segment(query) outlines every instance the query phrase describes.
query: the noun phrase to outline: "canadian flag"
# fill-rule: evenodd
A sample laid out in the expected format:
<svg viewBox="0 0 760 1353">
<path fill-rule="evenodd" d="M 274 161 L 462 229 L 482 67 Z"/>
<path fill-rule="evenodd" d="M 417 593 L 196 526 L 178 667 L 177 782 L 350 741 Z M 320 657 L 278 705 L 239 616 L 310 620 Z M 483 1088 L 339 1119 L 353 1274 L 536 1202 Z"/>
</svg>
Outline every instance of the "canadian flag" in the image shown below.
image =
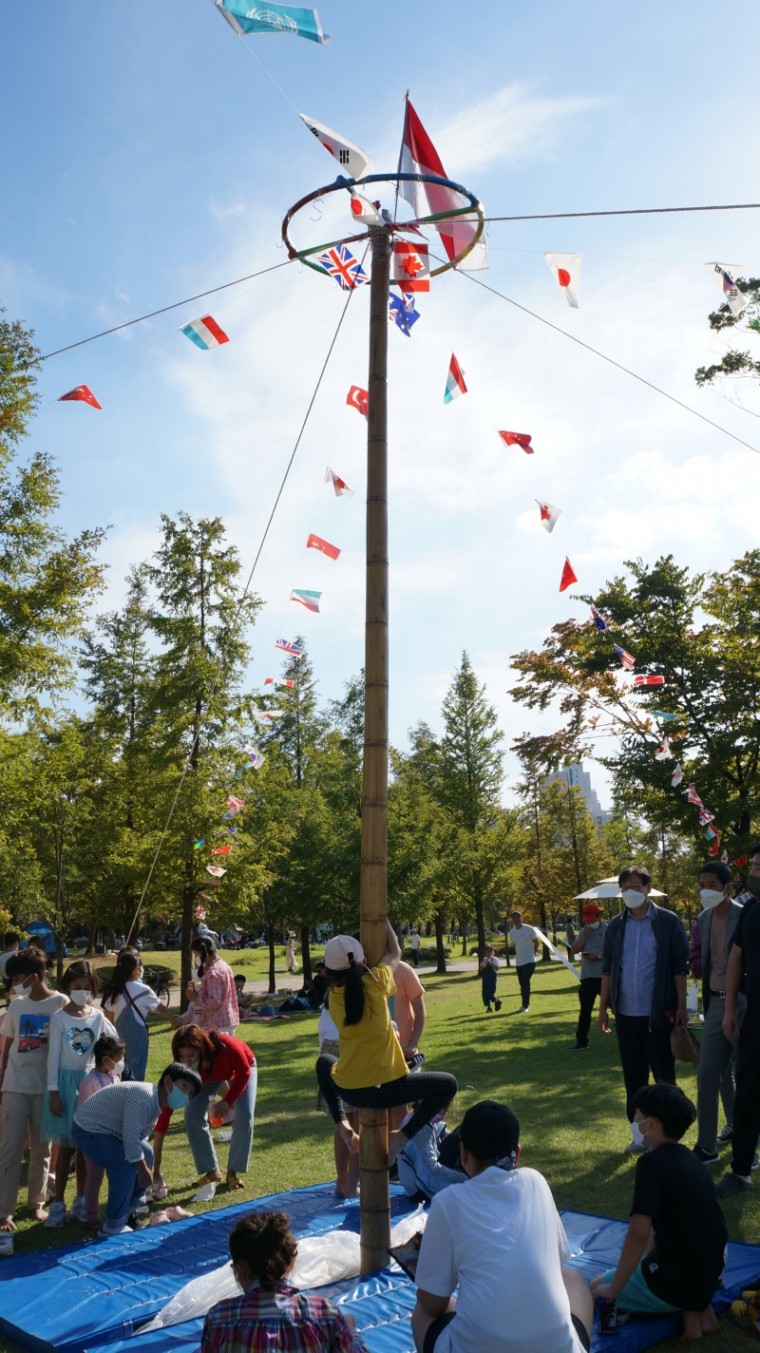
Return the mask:
<svg viewBox="0 0 760 1353">
<path fill-rule="evenodd" d="M 540 520 L 541 524 L 548 533 L 552 532 L 559 516 L 562 510 L 551 504 L 535 500 L 538 504 L 540 512 Z"/>
<path fill-rule="evenodd" d="M 557 253 L 546 253 L 545 258 L 561 289 L 569 306 L 573 308 L 579 308 L 579 296 L 581 265 L 581 255 L 577 254 Z"/>
<path fill-rule="evenodd" d="M 427 244 L 417 243 L 397 239 L 394 243 L 394 278 L 406 293 L 430 291 L 430 276 L 428 248 Z"/>
</svg>

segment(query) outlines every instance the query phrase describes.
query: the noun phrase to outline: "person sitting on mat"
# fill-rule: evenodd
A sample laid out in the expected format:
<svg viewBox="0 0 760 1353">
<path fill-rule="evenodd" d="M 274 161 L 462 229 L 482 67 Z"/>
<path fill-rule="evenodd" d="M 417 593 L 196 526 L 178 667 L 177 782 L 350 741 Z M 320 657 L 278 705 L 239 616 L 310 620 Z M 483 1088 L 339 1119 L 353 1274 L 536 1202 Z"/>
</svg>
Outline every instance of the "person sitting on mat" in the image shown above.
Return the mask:
<svg viewBox="0 0 760 1353">
<path fill-rule="evenodd" d="M 520 1157 L 518 1118 L 507 1105 L 483 1100 L 466 1111 L 459 1130 L 461 1163 L 468 1178 L 462 1186 L 446 1188 L 433 1197 L 416 1268 L 417 1301 L 412 1314 L 412 1329 L 417 1353 L 457 1353 L 461 1350 L 486 1350 L 490 1353 L 580 1353 L 589 1349 L 594 1303 L 580 1270 L 564 1266 L 571 1250 L 547 1182 L 538 1171 L 517 1167 Z M 506 1310 L 499 1293 L 513 1294 Z"/>
<path fill-rule="evenodd" d="M 340 1093 L 344 1090 L 352 1108 L 388 1109 L 419 1100 L 419 1106 L 404 1128 L 389 1133 L 389 1157 L 392 1161 L 408 1140 L 450 1103 L 458 1088 L 454 1077 L 446 1073 L 418 1073 L 410 1076 L 401 1046 L 392 1025 L 386 997 L 395 992 L 394 970 L 402 956 L 396 934 L 389 921 L 387 925 L 387 952 L 377 967 L 368 968 L 360 941 L 348 935 L 338 935 L 329 940 L 325 948 L 329 1009 L 339 1034 L 339 1058 L 322 1053 L 316 1063 L 318 1083 L 332 1117 L 350 1152 L 359 1151 L 359 1137 L 351 1124 Z"/>
<path fill-rule="evenodd" d="M 723 1274 L 727 1227 L 713 1181 L 693 1152 L 681 1144 L 681 1138 L 696 1119 L 695 1107 L 679 1087 L 664 1081 L 640 1088 L 634 1098 L 633 1136 L 646 1150 L 637 1160 L 630 1224 L 616 1268 L 607 1271 L 591 1282 L 593 1296 L 614 1300 L 621 1312 L 651 1314 L 682 1312 L 684 1340 L 694 1340 L 720 1328 L 710 1302 Z"/>
<path fill-rule="evenodd" d="M 318 1350 L 322 1353 L 367 1353 L 366 1345 L 353 1329 L 353 1318 L 324 1297 L 303 1294 L 285 1280 L 296 1259 L 297 1245 L 285 1213 L 253 1212 L 241 1218 L 229 1234 L 229 1246 L 233 1273 L 243 1292 L 242 1296 L 221 1301 L 206 1314 L 201 1339 L 201 1353 L 257 1353 L 265 1348 L 270 1353 L 294 1353 L 298 1350 Z"/>
</svg>

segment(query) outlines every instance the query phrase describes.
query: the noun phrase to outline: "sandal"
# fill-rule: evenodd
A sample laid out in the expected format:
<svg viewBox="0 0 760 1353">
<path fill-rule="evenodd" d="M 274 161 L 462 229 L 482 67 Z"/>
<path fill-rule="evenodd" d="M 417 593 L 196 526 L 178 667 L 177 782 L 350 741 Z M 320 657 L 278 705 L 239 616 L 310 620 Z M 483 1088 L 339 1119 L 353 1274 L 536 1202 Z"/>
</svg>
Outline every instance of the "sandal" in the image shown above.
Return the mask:
<svg viewBox="0 0 760 1353">
<path fill-rule="evenodd" d="M 226 1180 L 226 1185 L 229 1190 L 241 1190 L 245 1189 L 245 1184 L 234 1171 L 227 1171 Z"/>
</svg>

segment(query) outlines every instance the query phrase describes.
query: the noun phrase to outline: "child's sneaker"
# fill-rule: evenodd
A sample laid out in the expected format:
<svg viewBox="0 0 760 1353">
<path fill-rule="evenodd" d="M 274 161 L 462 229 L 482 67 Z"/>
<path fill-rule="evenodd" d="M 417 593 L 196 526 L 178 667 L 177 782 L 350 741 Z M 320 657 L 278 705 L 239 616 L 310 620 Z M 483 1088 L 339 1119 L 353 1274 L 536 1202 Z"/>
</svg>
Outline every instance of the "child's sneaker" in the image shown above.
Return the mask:
<svg viewBox="0 0 760 1353">
<path fill-rule="evenodd" d="M 132 1233 L 133 1227 L 127 1224 L 117 1227 L 113 1227 L 106 1221 L 98 1232 L 98 1237 L 107 1238 L 115 1236 L 119 1236 L 128 1233 Z"/>
<path fill-rule="evenodd" d="M 730 1313 L 733 1320 L 743 1328 L 750 1329 L 760 1320 L 760 1308 L 752 1303 L 742 1300 L 735 1300 L 730 1307 Z"/>
<path fill-rule="evenodd" d="M 83 1195 L 78 1195 L 74 1201 L 71 1210 L 71 1216 L 78 1221 L 84 1223 L 87 1221 L 86 1201 Z"/>
<path fill-rule="evenodd" d="M 8 1232 L 0 1232 L 0 1257 L 12 1257 L 14 1253 L 14 1238 L 12 1234 Z"/>
<path fill-rule="evenodd" d="M 55 1201 L 51 1205 L 46 1219 L 43 1224 L 46 1229 L 56 1229 L 62 1227 L 67 1219 L 67 1215 L 65 1202 L 61 1201 Z"/>
</svg>

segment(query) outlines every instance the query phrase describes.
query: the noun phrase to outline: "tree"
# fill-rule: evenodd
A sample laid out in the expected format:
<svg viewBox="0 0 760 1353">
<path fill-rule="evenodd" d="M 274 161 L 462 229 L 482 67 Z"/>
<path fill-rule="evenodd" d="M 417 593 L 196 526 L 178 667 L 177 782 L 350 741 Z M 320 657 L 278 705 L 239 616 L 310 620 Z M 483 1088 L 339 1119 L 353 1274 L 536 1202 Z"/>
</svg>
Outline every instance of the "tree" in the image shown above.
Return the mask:
<svg viewBox="0 0 760 1353">
<path fill-rule="evenodd" d="M 724 573 L 691 574 L 666 555 L 649 568 L 640 561 L 627 562 L 628 576 L 615 578 L 601 589 L 594 602 L 607 620 L 608 630 L 601 634 L 593 624 L 570 621 L 555 626 L 539 652 L 526 651 L 512 657 L 513 665 L 522 679 L 511 695 L 529 707 L 544 711 L 557 700 L 565 722 L 554 732 L 532 739 L 534 753 L 547 768 L 580 760 L 588 751 L 601 719 L 621 736 L 618 748 L 599 760 L 614 773 L 617 793 L 648 820 L 688 834 L 696 842 L 700 829 L 695 810 L 670 783 L 676 759 L 684 771 L 684 785 L 695 780 L 701 798 L 718 817 L 722 830 L 732 831 L 731 850 L 744 851 L 749 843 L 760 778 L 760 550 L 748 552 Z M 632 691 L 621 675 L 612 641 L 635 655 L 637 670 L 663 675 L 665 685 Z M 666 730 L 672 757 L 654 758 Z M 666 721 L 655 716 L 663 713 L 677 716 Z"/>
<path fill-rule="evenodd" d="M 717 332 L 738 329 L 743 333 L 750 329 L 760 332 L 760 278 L 739 278 L 735 281 L 739 290 L 748 297 L 748 305 L 743 315 L 736 316 L 727 302 L 709 315 L 710 328 Z M 745 351 L 740 351 L 730 348 L 719 363 L 699 368 L 695 374 L 696 384 L 701 387 L 712 384 L 718 377 L 725 376 L 734 378 L 743 376 L 757 378 L 760 374 L 760 362 Z"/>
</svg>

